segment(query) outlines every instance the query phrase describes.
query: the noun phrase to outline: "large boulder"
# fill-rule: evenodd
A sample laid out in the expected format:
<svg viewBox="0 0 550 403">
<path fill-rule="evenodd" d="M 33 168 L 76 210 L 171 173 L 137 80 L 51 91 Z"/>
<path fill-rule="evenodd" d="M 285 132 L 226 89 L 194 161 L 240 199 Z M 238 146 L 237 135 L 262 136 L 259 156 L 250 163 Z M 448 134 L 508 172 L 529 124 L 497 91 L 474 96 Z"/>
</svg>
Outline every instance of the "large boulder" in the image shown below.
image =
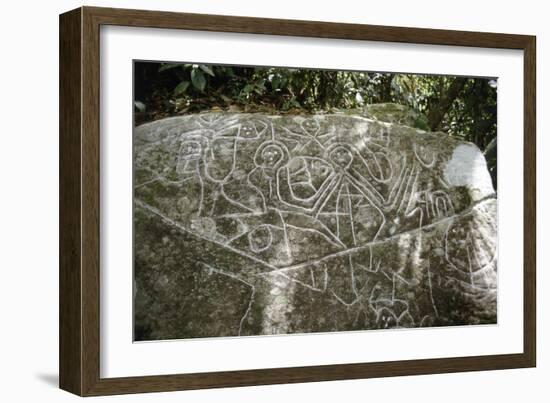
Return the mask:
<svg viewBox="0 0 550 403">
<path fill-rule="evenodd" d="M 160 120 L 137 127 L 134 133 L 135 339 L 143 340 L 376 329 L 384 328 L 464 325 L 496 323 L 497 261 L 496 197 L 482 152 L 474 145 L 445 136 L 395 124 L 347 115 L 281 116 L 254 114 L 208 113 Z"/>
</svg>

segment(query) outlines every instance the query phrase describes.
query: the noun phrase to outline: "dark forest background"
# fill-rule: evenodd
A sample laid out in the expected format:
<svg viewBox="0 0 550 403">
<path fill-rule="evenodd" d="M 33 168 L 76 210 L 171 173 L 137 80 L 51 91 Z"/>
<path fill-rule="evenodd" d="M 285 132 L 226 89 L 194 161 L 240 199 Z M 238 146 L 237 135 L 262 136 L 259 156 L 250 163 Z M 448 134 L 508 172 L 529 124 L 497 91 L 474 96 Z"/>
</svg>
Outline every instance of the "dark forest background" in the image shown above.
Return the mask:
<svg viewBox="0 0 550 403">
<path fill-rule="evenodd" d="M 391 103 L 405 106 L 417 112 L 414 126 L 425 130 L 441 132 L 463 140 L 475 143 L 484 153 L 496 188 L 497 85 L 496 79 L 433 75 L 341 71 L 268 67 L 253 67 L 176 63 L 134 62 L 134 115 L 136 125 L 161 118 L 200 112 L 208 110 L 242 112 L 258 112 L 284 114 L 347 112 L 361 114 L 365 107 L 370 104 Z"/>
</svg>

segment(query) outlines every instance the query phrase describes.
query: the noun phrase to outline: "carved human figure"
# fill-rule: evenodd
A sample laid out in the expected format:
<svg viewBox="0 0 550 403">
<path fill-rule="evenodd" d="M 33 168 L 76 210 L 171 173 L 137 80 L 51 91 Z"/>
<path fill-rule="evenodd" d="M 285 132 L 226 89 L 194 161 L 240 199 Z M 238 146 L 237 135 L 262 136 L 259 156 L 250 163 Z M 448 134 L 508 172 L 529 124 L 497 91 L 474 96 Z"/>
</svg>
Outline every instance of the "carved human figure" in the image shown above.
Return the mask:
<svg viewBox="0 0 550 403">
<path fill-rule="evenodd" d="M 254 163 L 255 167 L 248 175 L 249 180 L 263 195 L 268 206 L 274 206 L 273 199 L 277 193 L 276 186 L 276 175 L 277 169 L 288 161 L 288 151 L 286 147 L 283 143 L 276 141 L 268 141 L 263 143 L 258 147 L 254 156 Z"/>
</svg>

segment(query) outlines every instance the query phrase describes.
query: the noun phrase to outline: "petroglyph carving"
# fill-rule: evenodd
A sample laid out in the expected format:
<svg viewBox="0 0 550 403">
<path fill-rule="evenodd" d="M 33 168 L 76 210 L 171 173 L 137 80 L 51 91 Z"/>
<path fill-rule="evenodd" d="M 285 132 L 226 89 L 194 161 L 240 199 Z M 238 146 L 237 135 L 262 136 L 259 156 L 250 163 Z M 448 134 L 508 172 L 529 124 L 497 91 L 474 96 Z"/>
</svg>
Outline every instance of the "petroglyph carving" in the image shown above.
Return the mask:
<svg viewBox="0 0 550 403">
<path fill-rule="evenodd" d="M 496 197 L 481 153 L 475 146 L 435 134 L 359 117 L 338 115 L 298 116 L 211 113 L 160 120 L 135 129 L 134 225 L 135 229 L 136 323 L 148 339 L 155 339 L 350 330 L 492 323 L 496 321 L 496 278 L 497 252 Z"/>
</svg>

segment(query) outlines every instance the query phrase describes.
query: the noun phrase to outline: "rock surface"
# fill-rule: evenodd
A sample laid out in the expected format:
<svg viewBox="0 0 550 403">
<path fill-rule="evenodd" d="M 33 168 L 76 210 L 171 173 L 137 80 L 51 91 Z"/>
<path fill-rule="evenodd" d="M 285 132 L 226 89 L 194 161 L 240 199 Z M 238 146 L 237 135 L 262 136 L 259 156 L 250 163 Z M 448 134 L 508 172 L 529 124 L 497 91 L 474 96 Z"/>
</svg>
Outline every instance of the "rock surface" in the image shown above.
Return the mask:
<svg viewBox="0 0 550 403">
<path fill-rule="evenodd" d="M 496 323 L 497 251 L 496 198 L 483 156 L 476 146 L 441 135 L 362 117 L 341 115 L 287 116 L 211 113 L 159 120 L 134 129 L 135 339 L 140 340 L 315 332 Z"/>
<path fill-rule="evenodd" d="M 392 103 L 382 103 L 378 104 L 370 104 L 365 106 L 361 112 L 361 116 L 376 120 L 403 125 L 426 130 L 429 129 L 427 117 L 421 113 L 413 109 L 403 105 Z"/>
</svg>

